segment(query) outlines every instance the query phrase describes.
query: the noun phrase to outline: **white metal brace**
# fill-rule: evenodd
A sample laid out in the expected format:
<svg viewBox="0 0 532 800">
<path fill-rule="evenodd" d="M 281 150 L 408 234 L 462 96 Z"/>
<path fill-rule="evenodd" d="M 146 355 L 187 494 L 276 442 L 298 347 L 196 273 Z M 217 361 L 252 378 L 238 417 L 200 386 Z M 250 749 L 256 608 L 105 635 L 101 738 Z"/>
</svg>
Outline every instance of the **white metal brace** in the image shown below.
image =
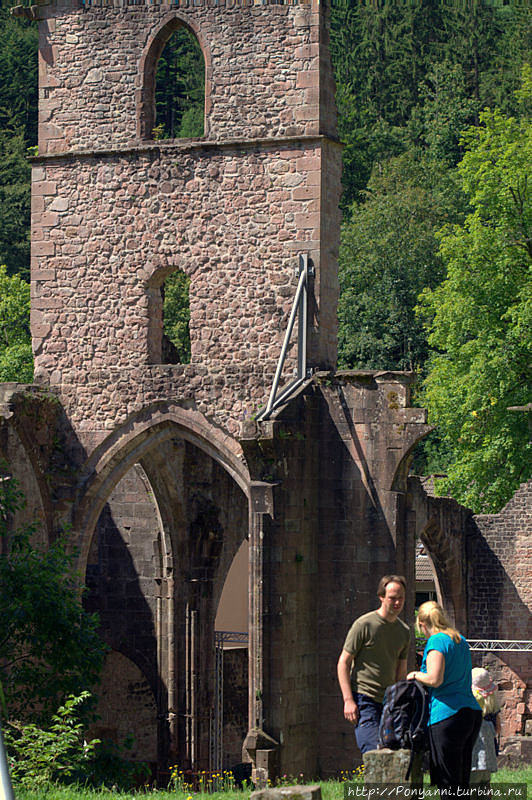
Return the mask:
<svg viewBox="0 0 532 800">
<path fill-rule="evenodd" d="M 266 408 L 257 415 L 257 421 L 264 421 L 269 419 L 274 410 L 287 399 L 289 395 L 303 383 L 308 376 L 307 371 L 307 325 L 308 303 L 308 282 L 309 276 L 313 275 L 313 267 L 309 266 L 308 259 L 308 254 L 299 254 L 299 280 L 286 332 L 269 399 Z M 277 392 L 282 372 L 295 323 L 297 316 L 298 322 L 298 344 L 296 377 L 278 396 Z"/>
</svg>

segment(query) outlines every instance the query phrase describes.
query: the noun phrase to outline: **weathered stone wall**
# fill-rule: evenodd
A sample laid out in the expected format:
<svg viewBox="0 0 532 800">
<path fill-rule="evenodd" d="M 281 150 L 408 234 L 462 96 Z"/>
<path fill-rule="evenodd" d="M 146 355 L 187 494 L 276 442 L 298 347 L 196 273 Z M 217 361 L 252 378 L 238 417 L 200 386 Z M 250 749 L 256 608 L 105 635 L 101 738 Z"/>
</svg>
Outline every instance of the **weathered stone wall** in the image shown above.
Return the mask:
<svg viewBox="0 0 532 800">
<path fill-rule="evenodd" d="M 532 479 L 520 488 L 509 502 L 497 515 L 476 515 L 474 519 L 480 535 L 470 541 L 469 564 L 470 588 L 475 590 L 471 603 L 470 634 L 505 639 L 532 639 L 532 566 L 532 545 L 530 534 L 532 527 Z M 489 551 L 491 558 L 489 562 L 486 557 Z"/>
<path fill-rule="evenodd" d="M 248 729 L 248 653 L 247 648 L 232 648 L 224 650 L 223 659 L 223 770 L 229 770 L 242 761 L 242 745 Z"/>
<path fill-rule="evenodd" d="M 412 476 L 408 481 L 409 493 L 408 500 L 411 517 L 411 524 L 415 532 L 415 536 L 421 540 L 429 552 L 436 574 L 436 587 L 438 600 L 445 608 L 450 620 L 460 630 L 466 632 L 469 628 L 470 611 L 467 600 L 468 560 L 466 556 L 466 539 L 474 530 L 471 511 L 461 506 L 453 499 L 434 496 L 427 493 L 420 479 Z"/>
<path fill-rule="evenodd" d="M 319 582 L 318 647 L 320 670 L 319 716 L 319 765 L 321 775 L 331 776 L 353 768 L 359 757 L 351 725 L 343 719 L 342 699 L 337 685 L 336 664 L 349 627 L 358 616 L 378 607 L 377 586 L 381 576 L 388 573 L 406 574 L 409 589 L 404 614 L 405 621 L 413 618 L 414 582 L 409 576 L 414 562 L 414 535 L 407 527 L 405 509 L 406 475 L 413 445 L 428 429 L 425 410 L 410 408 L 410 376 L 391 373 L 340 373 L 332 379 L 325 377 L 319 381 L 322 397 L 320 410 L 319 475 L 320 515 L 318 545 Z"/>
<path fill-rule="evenodd" d="M 137 665 L 120 652 L 112 651 L 107 655 L 101 676 L 101 682 L 97 690 L 98 700 L 96 711 L 99 719 L 87 730 L 87 739 L 97 738 L 115 745 L 123 757 L 133 761 L 146 762 L 154 769 L 158 760 L 157 739 L 157 706 L 151 685 Z"/>
<path fill-rule="evenodd" d="M 115 650 L 122 652 L 137 664 L 155 691 L 158 679 L 157 640 L 161 634 L 159 627 L 161 588 L 164 566 L 162 535 L 157 506 L 148 480 L 140 465 L 136 465 L 124 477 L 109 496 L 107 505 L 100 516 L 92 541 L 87 566 L 86 580 L 89 591 L 85 604 L 88 610 L 99 612 L 102 638 Z M 160 646 L 167 648 L 169 642 L 163 641 Z"/>
<path fill-rule="evenodd" d="M 173 395 L 195 402 L 201 411 L 236 431 L 243 414 L 256 411 L 271 384 L 296 286 L 297 251 L 315 252 L 319 222 L 322 141 L 265 146 L 257 153 L 250 148 L 236 149 L 167 147 L 136 154 L 54 160 L 34 169 L 34 205 L 39 201 L 43 209 L 33 215 L 32 328 L 37 380 L 59 387 L 74 427 L 108 430 L 147 403 Z M 162 314 L 153 299 L 166 275 L 178 267 L 191 277 L 190 300 L 191 365 L 161 366 L 160 334 L 157 348 L 154 320 Z M 324 328 L 323 347 L 331 351 L 336 331 L 331 317 Z M 324 314 L 330 306 L 334 288 L 328 285 Z"/>
<path fill-rule="evenodd" d="M 259 425 L 263 439 L 243 441 L 244 451 L 254 478 L 274 482 L 274 520 L 265 527 L 264 612 L 265 651 L 268 655 L 264 685 L 266 731 L 281 743 L 280 764 L 281 773 L 331 776 L 354 766 L 356 747 L 351 724 L 344 722 L 335 666 L 349 627 L 357 616 L 379 606 L 376 591 L 379 578 L 388 572 L 405 572 L 414 559 L 414 536 L 404 535 L 406 476 L 409 454 L 416 440 L 428 430 L 423 409 L 408 408 L 411 376 L 395 373 L 354 373 L 320 374 L 269 423 Z M 413 610 L 413 580 L 407 606 Z"/>
<path fill-rule="evenodd" d="M 32 332 L 38 382 L 59 387 L 69 418 L 89 449 L 109 430 L 150 401 L 178 395 L 236 435 L 241 414 L 250 413 L 264 401 L 274 373 L 296 284 L 297 253 L 308 253 L 316 269 L 309 326 L 309 364 L 330 367 L 336 359 L 336 259 L 339 225 L 340 151 L 335 138 L 334 88 L 328 53 L 327 9 L 301 5 L 220 6 L 205 2 L 178 8 L 155 3 L 88 5 L 60 1 L 36 8 L 40 23 L 40 156 L 33 169 L 32 264 Z M 184 24 L 197 36 L 206 60 L 206 135 L 201 143 L 159 144 L 145 140 L 151 135 L 146 120 L 153 111 L 153 77 L 158 55 L 171 31 Z M 177 267 L 190 276 L 192 364 L 161 370 L 161 283 Z M 101 433 L 89 441 L 88 430 Z"/>
<path fill-rule="evenodd" d="M 473 638 L 520 640 L 532 640 L 532 544 L 530 535 L 532 530 L 532 479 L 520 488 L 499 514 L 474 516 L 476 530 L 468 540 L 468 572 L 469 636 Z M 510 653 L 485 654 L 482 661 L 496 679 L 503 704 L 502 719 L 504 737 L 524 733 L 527 720 L 532 718 L 532 670 L 529 653 Z"/>
<path fill-rule="evenodd" d="M 175 19 L 195 34 L 203 51 L 206 69 L 206 133 L 211 140 L 328 134 L 335 134 L 332 74 L 327 52 L 319 51 L 327 46 L 327 31 L 319 14 L 310 4 L 290 5 L 221 5 L 204 2 L 177 6 L 157 3 L 87 5 L 80 7 L 76 1 L 40 8 L 40 86 L 41 90 L 39 143 L 40 153 L 57 153 L 72 149 L 115 148 L 136 142 L 141 131 L 139 120 L 149 100 L 145 95 L 146 82 L 154 78 L 144 71 L 154 67 L 150 60 L 151 49 L 161 52 L 160 40 L 169 37 Z"/>
</svg>

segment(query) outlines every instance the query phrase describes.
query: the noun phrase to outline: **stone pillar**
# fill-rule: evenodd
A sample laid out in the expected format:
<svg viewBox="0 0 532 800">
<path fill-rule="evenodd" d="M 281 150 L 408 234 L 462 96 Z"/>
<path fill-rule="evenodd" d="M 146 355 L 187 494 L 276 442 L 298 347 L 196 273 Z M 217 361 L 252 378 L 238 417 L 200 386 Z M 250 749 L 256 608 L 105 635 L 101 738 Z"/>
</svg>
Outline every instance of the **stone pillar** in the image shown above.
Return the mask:
<svg viewBox="0 0 532 800">
<path fill-rule="evenodd" d="M 272 485 L 258 481 L 251 484 L 251 491 L 249 521 L 249 693 L 248 718 L 249 731 L 243 746 L 243 761 L 252 761 L 252 777 L 255 783 L 266 783 L 268 778 L 272 779 L 277 771 L 278 757 L 278 743 L 263 732 L 265 683 L 264 674 L 264 522 L 266 514 L 273 515 L 273 502 Z"/>
</svg>

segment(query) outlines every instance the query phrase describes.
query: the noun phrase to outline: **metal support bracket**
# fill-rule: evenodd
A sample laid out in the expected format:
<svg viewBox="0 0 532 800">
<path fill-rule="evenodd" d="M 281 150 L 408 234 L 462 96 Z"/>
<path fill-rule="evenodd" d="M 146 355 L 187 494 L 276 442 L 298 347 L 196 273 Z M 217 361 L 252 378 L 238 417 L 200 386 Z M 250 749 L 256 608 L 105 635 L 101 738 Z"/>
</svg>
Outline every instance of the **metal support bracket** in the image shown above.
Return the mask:
<svg viewBox="0 0 532 800">
<path fill-rule="evenodd" d="M 298 269 L 299 279 L 295 296 L 272 387 L 266 408 L 257 415 L 257 421 L 266 421 L 277 407 L 283 403 L 293 391 L 297 389 L 310 375 L 307 365 L 307 328 L 308 306 L 308 287 L 309 277 L 313 277 L 315 273 L 314 267 L 309 264 L 308 254 L 299 254 L 299 265 Z M 277 393 L 282 372 L 296 319 L 298 323 L 297 336 L 297 365 L 295 379 L 279 394 Z"/>
</svg>

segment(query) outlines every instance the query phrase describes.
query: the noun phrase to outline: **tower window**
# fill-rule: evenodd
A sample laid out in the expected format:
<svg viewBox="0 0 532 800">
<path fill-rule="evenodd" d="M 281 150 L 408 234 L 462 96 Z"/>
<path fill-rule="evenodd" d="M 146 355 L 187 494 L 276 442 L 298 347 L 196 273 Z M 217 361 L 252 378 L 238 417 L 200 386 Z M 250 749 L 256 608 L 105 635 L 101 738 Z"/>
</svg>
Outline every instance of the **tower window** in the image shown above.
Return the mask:
<svg viewBox="0 0 532 800">
<path fill-rule="evenodd" d="M 202 51 L 196 38 L 186 27 L 178 27 L 167 41 L 157 63 L 155 86 L 155 122 L 152 132 L 153 139 L 198 138 L 204 135 L 205 81 L 205 65 Z"/>
<path fill-rule="evenodd" d="M 183 271 L 179 270 L 169 275 L 161 288 L 161 293 L 163 304 L 162 363 L 190 363 L 191 355 L 190 330 L 189 331 L 190 314 L 189 293 L 190 279 Z"/>
</svg>

